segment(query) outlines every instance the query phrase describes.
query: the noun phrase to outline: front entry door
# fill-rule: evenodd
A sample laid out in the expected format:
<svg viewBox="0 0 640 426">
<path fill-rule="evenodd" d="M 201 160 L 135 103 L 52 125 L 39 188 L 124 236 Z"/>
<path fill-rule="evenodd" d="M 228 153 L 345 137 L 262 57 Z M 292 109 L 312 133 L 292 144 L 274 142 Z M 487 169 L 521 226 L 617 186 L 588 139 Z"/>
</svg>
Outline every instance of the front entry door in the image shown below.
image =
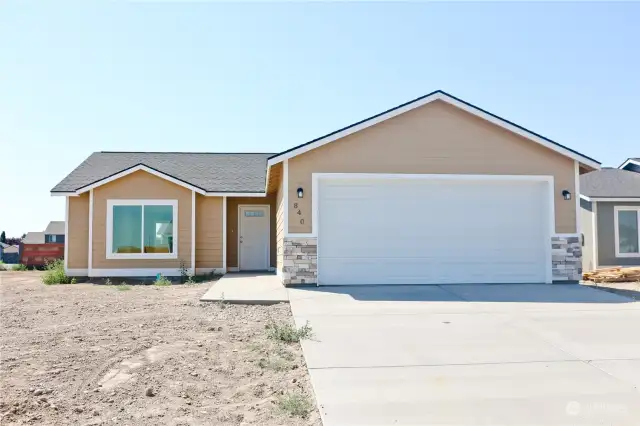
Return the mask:
<svg viewBox="0 0 640 426">
<path fill-rule="evenodd" d="M 269 238 L 270 234 L 269 207 L 267 206 L 257 205 L 259 206 L 239 206 L 239 269 L 247 271 L 265 270 L 269 269 Z"/>
</svg>

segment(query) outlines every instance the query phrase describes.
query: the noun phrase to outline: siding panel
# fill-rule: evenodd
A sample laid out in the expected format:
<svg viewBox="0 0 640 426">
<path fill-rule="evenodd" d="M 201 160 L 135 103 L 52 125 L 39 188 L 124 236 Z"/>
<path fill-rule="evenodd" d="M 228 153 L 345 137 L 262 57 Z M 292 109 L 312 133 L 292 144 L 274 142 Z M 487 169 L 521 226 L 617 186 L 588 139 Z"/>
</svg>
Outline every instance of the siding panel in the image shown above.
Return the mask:
<svg viewBox="0 0 640 426">
<path fill-rule="evenodd" d="M 576 233 L 576 212 L 574 200 L 564 201 L 561 194 L 563 189 L 569 189 L 575 196 L 575 172 L 573 160 L 443 102 L 436 101 L 403 114 L 296 157 L 289 159 L 289 198 L 299 203 L 300 209 L 293 209 L 293 202 L 289 202 L 289 231 L 293 233 L 308 233 L 312 231 L 311 202 L 312 198 L 311 173 L 385 173 L 552 175 L 555 183 L 555 207 L 556 221 L 555 228 L 557 233 Z M 296 192 L 298 187 L 304 188 L 304 199 L 297 199 Z"/>
<path fill-rule="evenodd" d="M 88 268 L 88 247 L 89 213 L 89 195 L 86 193 L 76 197 L 69 197 L 69 225 L 68 229 L 69 235 L 66 245 L 68 246 L 68 268 L 73 269 L 84 269 Z"/>
<path fill-rule="evenodd" d="M 222 209 L 223 201 L 222 197 L 206 197 L 198 194 L 196 197 L 196 268 L 223 268 L 222 237 Z"/>
</svg>

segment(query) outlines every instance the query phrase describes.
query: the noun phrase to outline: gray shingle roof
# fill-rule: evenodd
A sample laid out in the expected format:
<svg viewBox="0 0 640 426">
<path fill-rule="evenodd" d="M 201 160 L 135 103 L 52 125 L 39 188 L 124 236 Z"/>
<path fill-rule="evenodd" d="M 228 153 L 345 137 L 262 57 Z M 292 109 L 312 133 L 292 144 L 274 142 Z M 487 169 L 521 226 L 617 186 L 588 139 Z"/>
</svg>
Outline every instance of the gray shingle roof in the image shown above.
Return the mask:
<svg viewBox="0 0 640 426">
<path fill-rule="evenodd" d="M 613 197 L 617 198 L 634 197 L 640 197 L 640 173 L 614 168 L 603 168 L 600 170 L 594 171 L 580 176 L 580 190 L 581 194 L 591 197 Z"/>
<path fill-rule="evenodd" d="M 187 153 L 165 152 L 95 152 L 52 189 L 51 192 L 72 192 L 123 171 L 139 165 L 144 165 L 208 192 L 264 192 L 267 163 L 267 158 L 274 154 L 264 153 Z"/>
<path fill-rule="evenodd" d="M 45 236 L 44 232 L 28 232 L 25 237 L 22 241 L 25 244 L 43 244 L 45 241 Z"/>
<path fill-rule="evenodd" d="M 47 235 L 64 235 L 65 233 L 65 222 L 63 221 L 51 221 L 48 225 L 44 232 Z"/>
</svg>

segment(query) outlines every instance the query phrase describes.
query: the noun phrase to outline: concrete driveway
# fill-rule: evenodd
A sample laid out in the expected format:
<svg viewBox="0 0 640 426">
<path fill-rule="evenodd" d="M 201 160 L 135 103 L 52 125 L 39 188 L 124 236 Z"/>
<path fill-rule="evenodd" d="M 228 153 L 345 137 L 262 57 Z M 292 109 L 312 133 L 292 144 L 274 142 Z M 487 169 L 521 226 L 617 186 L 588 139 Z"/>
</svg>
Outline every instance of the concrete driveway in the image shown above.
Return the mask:
<svg viewBox="0 0 640 426">
<path fill-rule="evenodd" d="M 291 289 L 289 294 L 292 311 L 299 326 L 309 321 L 315 334 L 314 340 L 303 342 L 303 350 L 325 426 L 348 425 L 640 425 L 640 395 L 636 389 L 640 384 L 640 303 L 617 295 L 576 285 L 443 285 L 439 286 L 386 286 Z"/>
</svg>

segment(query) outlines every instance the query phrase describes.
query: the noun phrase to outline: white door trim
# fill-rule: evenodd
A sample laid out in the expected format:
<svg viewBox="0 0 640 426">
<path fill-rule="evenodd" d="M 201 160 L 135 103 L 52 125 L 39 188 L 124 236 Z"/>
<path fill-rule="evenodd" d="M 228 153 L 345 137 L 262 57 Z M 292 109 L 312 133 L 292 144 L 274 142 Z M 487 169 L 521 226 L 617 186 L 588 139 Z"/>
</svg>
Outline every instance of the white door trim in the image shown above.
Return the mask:
<svg viewBox="0 0 640 426">
<path fill-rule="evenodd" d="M 270 254 L 271 238 L 271 220 L 270 218 L 271 214 L 270 209 L 270 204 L 239 204 L 237 213 L 238 221 L 237 244 L 237 253 L 238 271 L 242 271 L 241 264 L 241 246 L 240 242 L 241 230 L 241 223 L 242 217 L 241 213 L 243 207 L 249 208 L 256 207 L 266 207 L 267 217 L 268 235 L 266 251 L 266 266 L 265 270 L 270 270 L 271 268 Z"/>
<path fill-rule="evenodd" d="M 321 243 L 318 237 L 319 197 L 319 180 L 338 179 L 342 180 L 349 179 L 406 180 L 435 180 L 458 181 L 499 181 L 546 182 L 548 191 L 548 232 L 547 239 L 548 243 L 545 247 L 546 266 L 545 275 L 546 283 L 550 285 L 553 281 L 551 237 L 555 235 L 555 218 L 554 177 L 550 175 L 475 175 L 453 174 L 387 174 L 365 173 L 312 173 L 312 232 L 308 234 L 294 234 L 290 236 L 301 237 L 315 237 L 318 251 Z M 317 286 L 320 286 L 320 261 L 318 258 L 317 271 Z"/>
</svg>

